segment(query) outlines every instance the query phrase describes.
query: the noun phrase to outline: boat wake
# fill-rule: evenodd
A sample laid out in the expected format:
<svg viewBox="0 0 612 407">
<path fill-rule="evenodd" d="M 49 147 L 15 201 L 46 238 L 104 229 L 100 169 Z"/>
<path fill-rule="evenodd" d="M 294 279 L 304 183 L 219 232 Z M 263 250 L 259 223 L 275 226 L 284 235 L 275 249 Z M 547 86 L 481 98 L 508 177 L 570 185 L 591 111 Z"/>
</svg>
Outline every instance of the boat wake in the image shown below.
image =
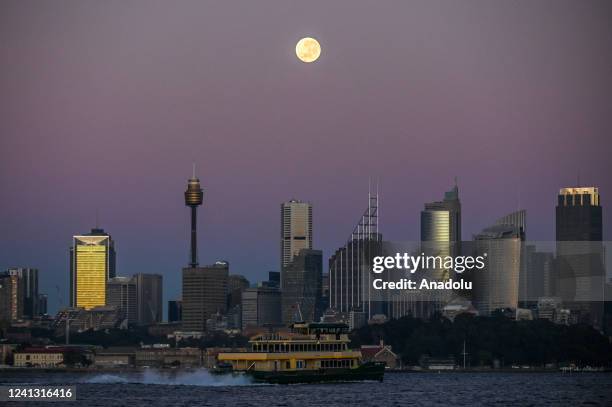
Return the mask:
<svg viewBox="0 0 612 407">
<path fill-rule="evenodd" d="M 164 372 L 152 370 L 148 370 L 141 373 L 111 374 L 100 374 L 85 380 L 85 383 L 96 384 L 135 384 L 168 385 L 207 386 L 245 386 L 253 384 L 249 377 L 242 375 L 237 376 L 229 375 L 212 375 L 205 369 L 185 372 Z"/>
</svg>

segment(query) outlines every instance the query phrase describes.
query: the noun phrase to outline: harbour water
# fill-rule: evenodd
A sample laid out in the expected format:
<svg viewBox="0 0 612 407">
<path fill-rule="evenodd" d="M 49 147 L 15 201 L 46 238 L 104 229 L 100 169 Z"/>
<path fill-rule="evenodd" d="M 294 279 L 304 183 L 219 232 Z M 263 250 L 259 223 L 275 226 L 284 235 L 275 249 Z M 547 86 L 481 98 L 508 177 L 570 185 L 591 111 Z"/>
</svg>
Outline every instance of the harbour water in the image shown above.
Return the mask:
<svg viewBox="0 0 612 407">
<path fill-rule="evenodd" d="M 0 384 L 76 385 L 78 401 L 69 403 L 73 406 L 127 406 L 131 407 L 194 406 L 323 406 L 327 407 L 386 406 L 477 406 L 481 405 L 514 406 L 571 406 L 575 405 L 612 406 L 612 373 L 397 373 L 386 374 L 384 382 L 343 383 L 306 385 L 269 385 L 253 384 L 245 377 L 238 377 L 211 375 L 206 371 L 176 372 L 160 372 L 152 371 L 125 373 L 56 373 L 0 371 Z M 13 405 L 49 406 L 48 402 L 13 403 Z"/>
</svg>

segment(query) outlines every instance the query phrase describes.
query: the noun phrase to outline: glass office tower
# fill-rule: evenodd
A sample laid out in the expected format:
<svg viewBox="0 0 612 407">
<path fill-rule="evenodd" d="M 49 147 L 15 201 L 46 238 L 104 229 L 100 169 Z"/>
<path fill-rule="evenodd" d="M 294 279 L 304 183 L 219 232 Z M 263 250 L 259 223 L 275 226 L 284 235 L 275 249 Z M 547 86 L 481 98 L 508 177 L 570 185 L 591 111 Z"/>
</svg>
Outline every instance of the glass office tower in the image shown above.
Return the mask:
<svg viewBox="0 0 612 407">
<path fill-rule="evenodd" d="M 71 267 L 70 278 L 70 307 L 81 307 L 88 309 L 106 305 L 106 284 L 108 279 L 115 277 L 115 254 L 114 243 L 109 234 L 105 233 L 103 229 L 94 228 L 90 233 L 73 237 L 73 244 L 70 251 L 70 263 Z"/>
</svg>

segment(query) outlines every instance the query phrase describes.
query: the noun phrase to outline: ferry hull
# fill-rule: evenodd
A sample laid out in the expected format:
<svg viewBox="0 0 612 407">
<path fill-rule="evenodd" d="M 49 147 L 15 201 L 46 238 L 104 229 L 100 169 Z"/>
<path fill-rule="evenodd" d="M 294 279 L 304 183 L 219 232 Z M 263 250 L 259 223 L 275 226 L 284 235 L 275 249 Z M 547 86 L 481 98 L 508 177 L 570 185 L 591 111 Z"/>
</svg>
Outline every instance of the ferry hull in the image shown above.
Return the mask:
<svg viewBox="0 0 612 407">
<path fill-rule="evenodd" d="M 385 365 L 384 363 L 369 362 L 353 369 L 348 368 L 344 369 L 340 368 L 335 368 L 312 370 L 290 371 L 252 371 L 248 372 L 256 382 L 261 382 L 275 384 L 315 383 L 330 382 L 365 381 L 363 380 L 379 381 L 383 380 Z"/>
</svg>

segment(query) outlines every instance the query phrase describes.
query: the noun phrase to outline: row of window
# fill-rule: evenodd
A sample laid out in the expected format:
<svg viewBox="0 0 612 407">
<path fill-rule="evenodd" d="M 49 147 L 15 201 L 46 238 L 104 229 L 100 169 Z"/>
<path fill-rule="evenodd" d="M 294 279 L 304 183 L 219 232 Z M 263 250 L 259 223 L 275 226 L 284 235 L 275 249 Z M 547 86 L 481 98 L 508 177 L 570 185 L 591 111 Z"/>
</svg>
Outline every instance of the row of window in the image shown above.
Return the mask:
<svg viewBox="0 0 612 407">
<path fill-rule="evenodd" d="M 266 343 L 262 344 L 253 344 L 252 348 L 254 352 L 266 352 L 270 353 L 283 352 L 315 352 L 338 351 L 343 351 L 347 350 L 347 343 L 321 343 L 315 344 L 311 343 L 307 344 L 306 343 L 302 344 L 297 343 L 285 344 L 281 343 L 277 344 L 271 344 Z"/>
<path fill-rule="evenodd" d="M 339 359 L 335 360 L 321 360 L 321 367 L 324 368 L 346 368 L 353 367 L 355 363 L 355 359 Z"/>
</svg>

